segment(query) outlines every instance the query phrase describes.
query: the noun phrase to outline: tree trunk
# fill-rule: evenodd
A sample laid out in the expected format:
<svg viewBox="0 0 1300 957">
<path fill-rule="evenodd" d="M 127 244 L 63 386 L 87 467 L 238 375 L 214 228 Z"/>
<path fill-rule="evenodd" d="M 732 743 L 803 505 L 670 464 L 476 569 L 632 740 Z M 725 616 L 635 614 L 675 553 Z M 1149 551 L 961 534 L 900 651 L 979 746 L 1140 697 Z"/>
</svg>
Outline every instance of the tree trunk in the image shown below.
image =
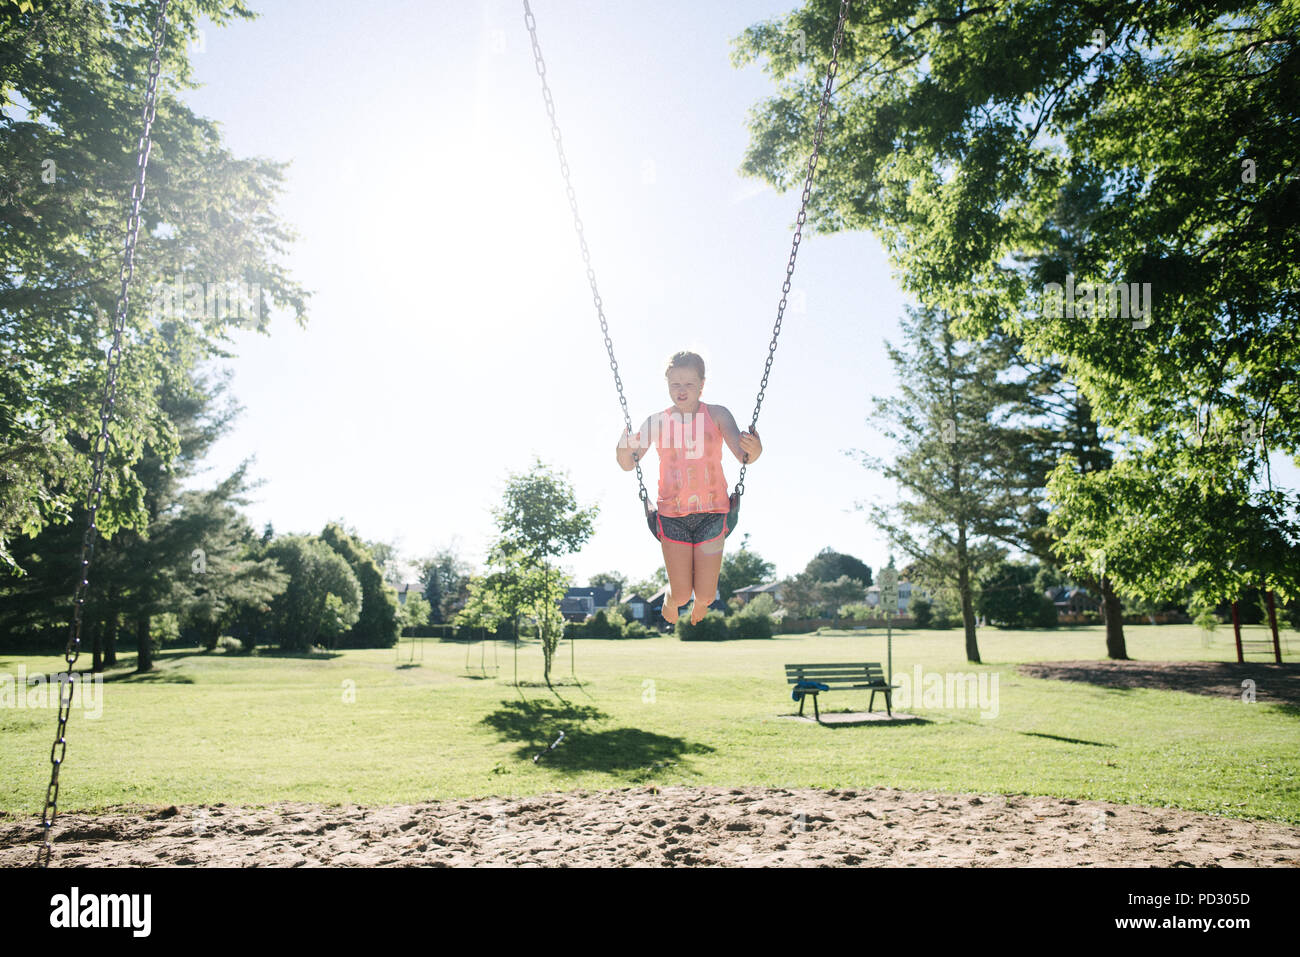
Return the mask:
<svg viewBox="0 0 1300 957">
<path fill-rule="evenodd" d="M 1102 613 L 1106 628 L 1106 642 L 1108 657 L 1114 660 L 1130 660 L 1126 652 L 1126 645 L 1123 628 L 1122 611 L 1122 604 L 1109 579 L 1103 577 L 1100 586 L 1102 601 Z"/>
<path fill-rule="evenodd" d="M 969 661 L 973 663 L 981 663 L 977 642 L 975 617 L 973 603 L 965 527 L 959 529 L 957 548 L 958 572 L 958 583 L 965 633 L 966 654 Z"/>
<path fill-rule="evenodd" d="M 101 673 L 103 669 L 103 645 L 102 638 L 103 628 L 98 616 L 94 616 L 85 622 L 85 627 L 89 630 L 92 650 L 92 673 Z"/>
<path fill-rule="evenodd" d="M 137 673 L 144 673 L 152 670 L 152 652 L 150 632 L 150 615 L 142 614 L 136 618 L 136 636 L 138 648 Z"/>
<path fill-rule="evenodd" d="M 1265 593 L 1269 624 L 1270 624 L 1275 658 L 1276 664 L 1282 664 L 1282 660 L 1280 648 L 1279 632 L 1276 618 L 1275 601 L 1273 590 L 1267 590 Z"/>
<path fill-rule="evenodd" d="M 106 622 L 105 633 L 103 637 L 104 649 L 104 659 L 103 664 L 105 668 L 117 665 L 116 650 L 116 639 L 120 621 L 118 610 L 115 605 L 111 609 Z"/>
</svg>

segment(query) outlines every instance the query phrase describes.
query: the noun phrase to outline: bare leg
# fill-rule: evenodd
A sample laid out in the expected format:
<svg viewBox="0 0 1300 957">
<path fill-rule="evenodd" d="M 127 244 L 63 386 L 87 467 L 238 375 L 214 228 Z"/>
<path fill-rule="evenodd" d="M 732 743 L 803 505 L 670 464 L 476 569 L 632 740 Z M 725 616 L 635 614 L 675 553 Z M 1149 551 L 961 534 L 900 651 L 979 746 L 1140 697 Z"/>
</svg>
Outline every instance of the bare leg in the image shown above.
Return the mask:
<svg viewBox="0 0 1300 957">
<path fill-rule="evenodd" d="M 722 535 L 716 540 L 704 543 L 694 548 L 693 588 L 696 598 L 691 617 L 692 624 L 696 624 L 706 616 L 708 607 L 716 597 L 725 540 Z"/>
<path fill-rule="evenodd" d="M 662 612 L 663 617 L 670 623 L 675 623 L 678 617 L 678 609 L 688 601 L 691 595 L 693 575 L 693 547 L 688 544 L 665 541 L 661 542 L 669 584 L 669 594 L 665 596 Z"/>
</svg>

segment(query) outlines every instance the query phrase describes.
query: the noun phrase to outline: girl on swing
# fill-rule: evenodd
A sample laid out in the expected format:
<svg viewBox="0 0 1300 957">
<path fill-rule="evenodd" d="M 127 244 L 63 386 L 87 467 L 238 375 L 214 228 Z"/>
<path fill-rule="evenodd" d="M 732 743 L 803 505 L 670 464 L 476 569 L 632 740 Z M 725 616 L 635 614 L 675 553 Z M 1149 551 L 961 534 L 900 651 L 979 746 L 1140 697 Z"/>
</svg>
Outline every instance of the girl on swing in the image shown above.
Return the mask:
<svg viewBox="0 0 1300 957">
<path fill-rule="evenodd" d="M 727 481 L 722 468 L 723 442 L 739 460 L 752 464 L 762 453 L 762 444 L 755 433 L 740 432 L 732 414 L 722 405 L 706 405 L 699 400 L 705 380 L 704 360 L 694 352 L 677 352 L 671 359 L 665 375 L 672 406 L 648 417 L 635 435 L 625 430 L 616 448 L 617 460 L 624 471 L 630 471 L 652 444 L 658 449 L 660 468 L 657 501 L 657 523 L 669 584 L 661 612 L 665 620 L 673 624 L 694 592 L 691 622 L 697 625 L 716 596 L 730 506 Z"/>
</svg>

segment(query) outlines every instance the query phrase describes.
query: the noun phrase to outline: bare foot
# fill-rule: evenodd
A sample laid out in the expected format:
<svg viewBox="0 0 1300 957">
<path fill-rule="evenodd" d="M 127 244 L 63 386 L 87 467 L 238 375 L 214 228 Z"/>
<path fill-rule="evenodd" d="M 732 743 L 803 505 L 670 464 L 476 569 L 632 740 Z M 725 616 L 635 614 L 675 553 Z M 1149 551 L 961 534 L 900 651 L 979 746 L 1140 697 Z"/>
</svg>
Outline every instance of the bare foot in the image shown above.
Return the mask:
<svg viewBox="0 0 1300 957">
<path fill-rule="evenodd" d="M 692 625 L 697 625 L 704 618 L 708 611 L 708 607 L 700 605 L 698 602 L 693 606 L 690 620 Z"/>
<path fill-rule="evenodd" d="M 675 624 L 678 619 L 679 615 L 678 607 L 673 599 L 671 595 L 665 595 L 664 602 L 661 611 L 662 617 L 670 624 Z"/>
</svg>

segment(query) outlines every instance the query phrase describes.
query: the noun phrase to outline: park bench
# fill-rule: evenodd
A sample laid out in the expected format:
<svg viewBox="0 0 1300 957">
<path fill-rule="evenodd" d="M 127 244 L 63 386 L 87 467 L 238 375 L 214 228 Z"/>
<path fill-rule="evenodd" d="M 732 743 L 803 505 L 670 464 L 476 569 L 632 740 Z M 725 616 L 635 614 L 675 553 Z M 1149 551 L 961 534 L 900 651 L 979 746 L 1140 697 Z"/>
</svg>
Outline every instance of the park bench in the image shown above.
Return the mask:
<svg viewBox="0 0 1300 957">
<path fill-rule="evenodd" d="M 880 662 L 832 663 L 786 664 L 787 683 L 794 686 L 792 693 L 800 702 L 799 715 L 803 715 L 805 697 L 809 695 L 813 697 L 816 720 L 821 722 L 817 695 L 824 690 L 840 690 L 859 689 L 872 691 L 868 711 L 874 708 L 874 697 L 877 692 L 884 694 L 887 712 L 892 718 L 891 701 L 892 686 L 886 682 Z"/>
</svg>

